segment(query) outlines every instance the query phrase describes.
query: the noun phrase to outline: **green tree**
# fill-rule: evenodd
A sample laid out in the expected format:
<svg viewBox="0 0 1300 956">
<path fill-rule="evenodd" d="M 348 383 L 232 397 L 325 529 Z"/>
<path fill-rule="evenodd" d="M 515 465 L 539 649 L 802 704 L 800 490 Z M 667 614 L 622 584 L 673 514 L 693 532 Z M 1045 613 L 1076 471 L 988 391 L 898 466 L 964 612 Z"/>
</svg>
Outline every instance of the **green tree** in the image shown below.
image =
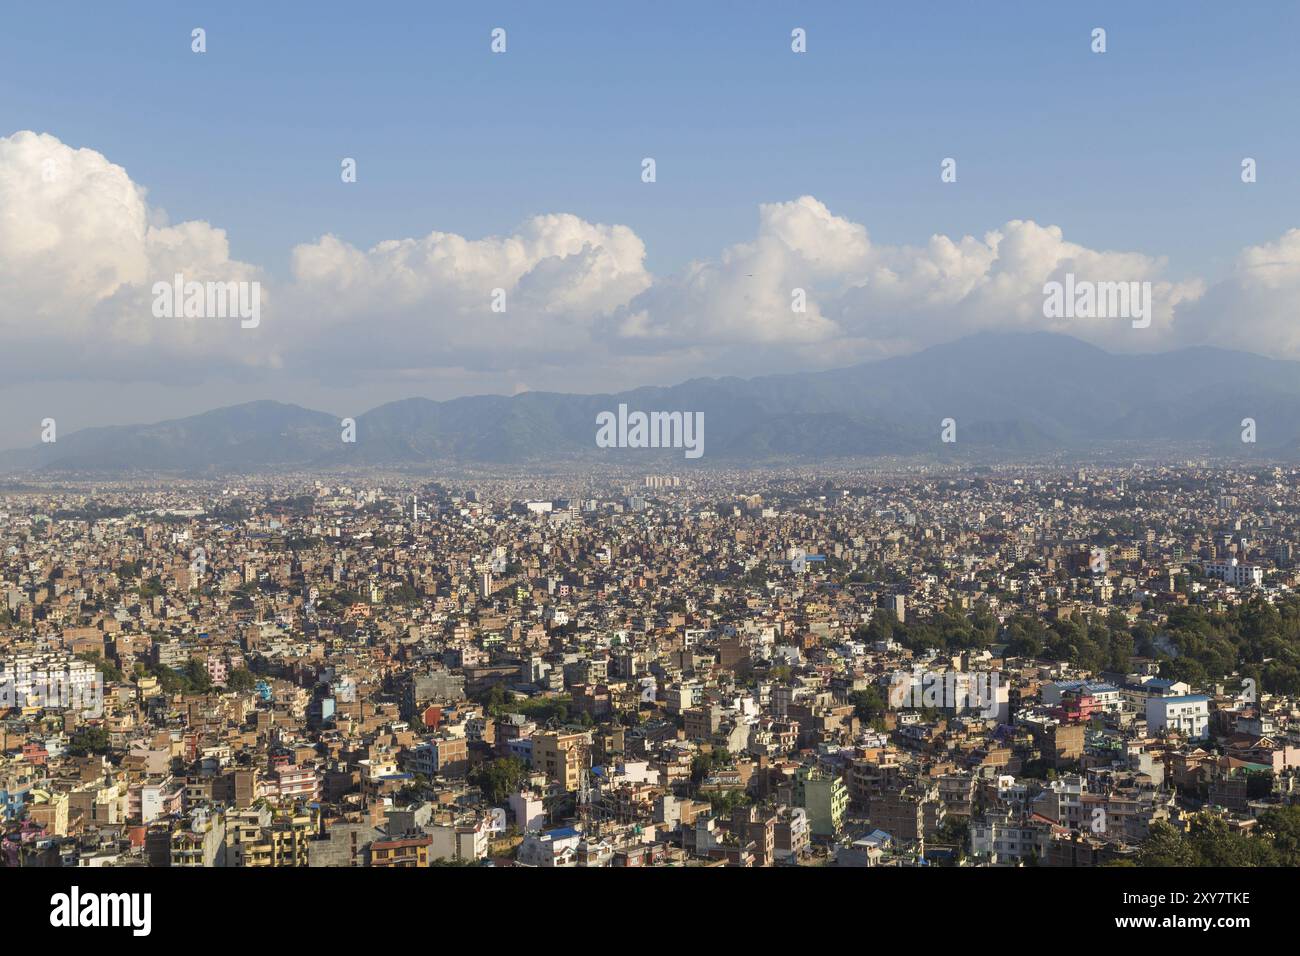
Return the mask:
<svg viewBox="0 0 1300 956">
<path fill-rule="evenodd" d="M 237 691 L 245 691 L 252 690 L 256 685 L 256 677 L 246 668 L 238 668 L 231 672 L 227 680 L 226 686 L 228 690 Z"/>
<path fill-rule="evenodd" d="M 720 817 L 730 817 L 737 807 L 747 806 L 751 801 L 747 794 L 743 790 L 735 789 L 713 792 L 707 796 L 714 814 Z"/>
<path fill-rule="evenodd" d="M 191 658 L 186 664 L 181 673 L 186 690 L 192 692 L 205 693 L 211 690 L 212 684 L 206 664 L 196 658 Z"/>
<path fill-rule="evenodd" d="M 68 752 L 73 755 L 81 757 L 90 754 L 105 754 L 112 750 L 108 731 L 104 727 L 86 725 L 76 729 L 69 739 Z"/>
<path fill-rule="evenodd" d="M 1279 855 L 1281 865 L 1292 866 L 1300 865 L 1300 806 L 1292 805 L 1283 807 L 1273 808 L 1262 813 L 1259 818 L 1260 835 L 1268 838 Z"/>
<path fill-rule="evenodd" d="M 886 704 L 878 688 L 873 686 L 861 691 L 857 691 L 850 695 L 850 701 L 854 706 L 854 714 L 861 722 L 869 724 L 885 715 L 886 709 Z"/>
<path fill-rule="evenodd" d="M 468 779 L 470 783 L 480 789 L 490 804 L 501 804 L 511 795 L 519 791 L 528 778 L 530 772 L 521 760 L 515 757 L 504 757 L 480 764 L 471 770 Z"/>
</svg>

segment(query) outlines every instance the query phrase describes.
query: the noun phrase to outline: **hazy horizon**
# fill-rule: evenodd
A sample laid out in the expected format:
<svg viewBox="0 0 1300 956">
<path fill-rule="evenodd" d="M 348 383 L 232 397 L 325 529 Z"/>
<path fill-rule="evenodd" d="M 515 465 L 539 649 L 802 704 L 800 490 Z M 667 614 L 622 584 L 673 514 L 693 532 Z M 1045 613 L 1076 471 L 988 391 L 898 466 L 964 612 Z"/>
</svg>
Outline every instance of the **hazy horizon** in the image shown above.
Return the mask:
<svg viewBox="0 0 1300 956">
<path fill-rule="evenodd" d="M 267 395 L 251 395 L 218 404 L 196 407 L 192 411 L 160 413 L 135 420 L 105 421 L 85 428 L 150 425 L 159 424 L 238 406 L 268 402 L 297 407 L 310 411 L 331 413 L 340 417 L 365 415 L 386 405 L 404 401 L 422 399 L 439 403 L 464 399 L 487 398 L 509 398 L 524 392 L 471 392 L 439 399 L 416 393 L 402 394 L 364 407 L 340 408 L 325 404 L 310 404 L 296 396 L 290 400 Z M 531 389 L 527 391 L 547 394 L 590 397 L 616 394 L 640 388 L 670 388 L 701 380 L 736 378 L 744 381 L 784 374 L 778 372 L 752 376 L 715 376 L 703 375 L 677 381 L 625 383 L 623 388 L 611 390 L 549 389 Z M 941 345 L 958 344 L 964 340 L 989 335 L 1052 335 L 1082 341 L 1059 333 L 994 333 L 980 332 Z M 819 371 L 841 371 L 889 360 L 882 357 L 847 365 L 833 365 Z M 39 442 L 35 439 L 22 443 L 0 447 L 0 453 L 33 447 Z M 1259 355 L 1244 349 L 1217 349 L 1226 352 L 1239 352 L 1277 361 L 1275 356 Z M 1199 346 L 1180 346 L 1151 354 L 1165 354 Z M 928 351 L 939 346 L 930 346 L 909 354 Z M 218 393 L 217 398 L 225 397 L 225 393 Z"/>
</svg>

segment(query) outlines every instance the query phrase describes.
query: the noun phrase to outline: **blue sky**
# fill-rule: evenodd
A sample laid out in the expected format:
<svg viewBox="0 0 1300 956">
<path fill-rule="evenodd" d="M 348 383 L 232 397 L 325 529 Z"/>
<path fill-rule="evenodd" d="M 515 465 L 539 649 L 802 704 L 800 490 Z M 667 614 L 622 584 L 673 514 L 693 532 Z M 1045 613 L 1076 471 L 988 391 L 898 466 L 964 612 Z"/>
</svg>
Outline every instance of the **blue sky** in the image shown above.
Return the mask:
<svg viewBox="0 0 1300 956">
<path fill-rule="evenodd" d="M 206 218 L 228 229 L 234 255 L 283 271 L 291 246 L 331 231 L 361 246 L 389 237 L 422 235 L 435 227 L 472 237 L 505 232 L 535 212 L 567 211 L 597 222 L 626 222 L 646 241 L 650 269 L 672 269 L 752 233 L 757 203 L 811 194 L 888 242 L 921 242 L 933 232 L 974 235 L 1016 216 L 1061 225 L 1075 242 L 1169 256 L 1171 272 L 1218 273 L 1241 246 L 1284 231 L 1300 197 L 1300 128 L 1292 121 L 1300 61 L 1294 54 L 1296 4 L 1144 3 L 551 3 L 169 3 L 12 5 L 0 36 L 0 114 L 5 128 L 51 132 L 70 145 L 92 147 L 123 167 L 173 219 Z M 345 155 L 359 160 L 358 189 L 338 189 L 338 160 Z M 1242 190 L 1235 171 L 1244 154 L 1259 159 L 1260 183 Z M 960 161 L 956 188 L 939 185 L 936 163 L 947 155 Z M 657 189 L 642 188 L 638 163 L 647 154 L 659 162 Z M 508 54 L 490 56 L 487 36 L 494 25 L 508 29 Z M 188 50 L 192 26 L 208 30 L 209 53 L 199 58 Z M 808 29 L 809 54 L 790 54 L 789 30 Z M 1090 53 L 1089 30 L 1107 28 L 1108 53 Z"/>
<path fill-rule="evenodd" d="M 913 350 L 976 331 L 1041 328 L 1041 284 L 1069 269 L 1101 279 L 1154 280 L 1157 322 L 1138 336 L 1126 324 L 1050 326 L 1115 350 L 1148 351 L 1205 343 L 1300 359 L 1293 306 L 1300 284 L 1300 132 L 1292 118 L 1300 75 L 1296 3 L 881 3 L 659 2 L 650 3 L 79 3 L 11 5 L 0 28 L 0 330 L 11 347 L 0 358 L 0 445 L 31 442 L 35 406 L 78 427 L 186 414 L 254 398 L 276 398 L 349 415 L 392 399 L 543 389 L 589 392 L 715 375 L 830 367 Z M 183 260 L 215 280 L 261 278 L 269 293 L 268 319 L 253 333 L 146 322 L 148 286 Z M 42 185 L 37 171 L 48 159 L 77 170 L 72 181 Z M 490 289 L 500 284 L 513 298 L 509 316 L 485 314 Z M 791 320 L 791 288 L 809 286 L 812 314 Z M 358 160 L 358 183 L 340 183 L 342 158 Z M 938 164 L 955 157 L 959 181 L 941 184 Z M 807 30 L 808 53 L 790 52 L 793 28 Z M 507 29 L 507 53 L 489 51 L 494 27 Z M 1241 183 L 1240 162 L 1257 160 L 1258 183 Z M 207 53 L 190 52 L 192 28 L 206 29 Z M 640 181 L 642 157 L 657 160 L 657 182 Z M 1092 28 L 1107 30 L 1107 53 L 1091 52 Z M 418 239 L 409 255 L 376 244 Z M 316 271 L 305 279 L 293 266 L 303 252 Z M 118 202 L 125 184 L 146 197 Z M 182 237 L 166 224 L 197 224 Z"/>
</svg>

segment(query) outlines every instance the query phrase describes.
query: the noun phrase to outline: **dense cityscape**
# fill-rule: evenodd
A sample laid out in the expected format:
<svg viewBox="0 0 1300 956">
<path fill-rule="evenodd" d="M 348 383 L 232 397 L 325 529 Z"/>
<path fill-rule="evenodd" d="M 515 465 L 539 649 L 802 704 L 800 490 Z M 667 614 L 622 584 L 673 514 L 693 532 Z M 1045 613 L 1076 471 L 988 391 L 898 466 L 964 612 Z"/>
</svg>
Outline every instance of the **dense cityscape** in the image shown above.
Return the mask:
<svg viewBox="0 0 1300 956">
<path fill-rule="evenodd" d="M 0 487 L 0 867 L 778 867 L 1288 865 L 1300 862 L 1300 571 L 1300 469 L 1192 461 L 1164 466 L 920 466 L 564 473 L 442 477 L 285 475 L 204 481 L 33 479 Z"/>
</svg>

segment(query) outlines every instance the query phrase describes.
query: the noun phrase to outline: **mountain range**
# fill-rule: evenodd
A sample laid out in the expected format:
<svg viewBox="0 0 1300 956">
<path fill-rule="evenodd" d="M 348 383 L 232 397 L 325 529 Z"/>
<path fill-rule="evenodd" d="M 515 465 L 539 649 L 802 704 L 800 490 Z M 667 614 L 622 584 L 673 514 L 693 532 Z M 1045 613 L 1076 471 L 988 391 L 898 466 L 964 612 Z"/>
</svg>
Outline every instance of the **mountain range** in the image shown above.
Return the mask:
<svg viewBox="0 0 1300 956">
<path fill-rule="evenodd" d="M 1010 460 L 1061 452 L 1080 453 L 1117 443 L 1144 443 L 1192 453 L 1289 459 L 1300 451 L 1300 363 L 1204 346 L 1139 356 L 1112 354 L 1067 336 L 1045 333 L 979 334 L 910 355 L 832 370 L 747 378 L 700 378 L 669 387 L 643 387 L 609 396 L 529 392 L 509 397 L 488 395 L 441 401 L 413 398 L 382 405 L 356 418 L 356 442 L 344 443 L 338 417 L 282 402 L 256 401 L 153 424 L 90 428 L 59 437 L 57 442 L 0 453 L 0 470 L 8 472 L 251 472 L 293 468 L 402 467 L 442 463 L 520 465 L 570 460 L 748 464 L 778 461 L 897 455 L 977 456 Z M 680 451 L 596 447 L 597 415 L 623 403 L 630 410 L 704 412 L 704 457 L 689 462 Z M 954 419 L 956 443 L 940 442 L 941 421 Z M 1241 442 L 1245 417 L 1256 421 L 1256 444 Z"/>
</svg>

